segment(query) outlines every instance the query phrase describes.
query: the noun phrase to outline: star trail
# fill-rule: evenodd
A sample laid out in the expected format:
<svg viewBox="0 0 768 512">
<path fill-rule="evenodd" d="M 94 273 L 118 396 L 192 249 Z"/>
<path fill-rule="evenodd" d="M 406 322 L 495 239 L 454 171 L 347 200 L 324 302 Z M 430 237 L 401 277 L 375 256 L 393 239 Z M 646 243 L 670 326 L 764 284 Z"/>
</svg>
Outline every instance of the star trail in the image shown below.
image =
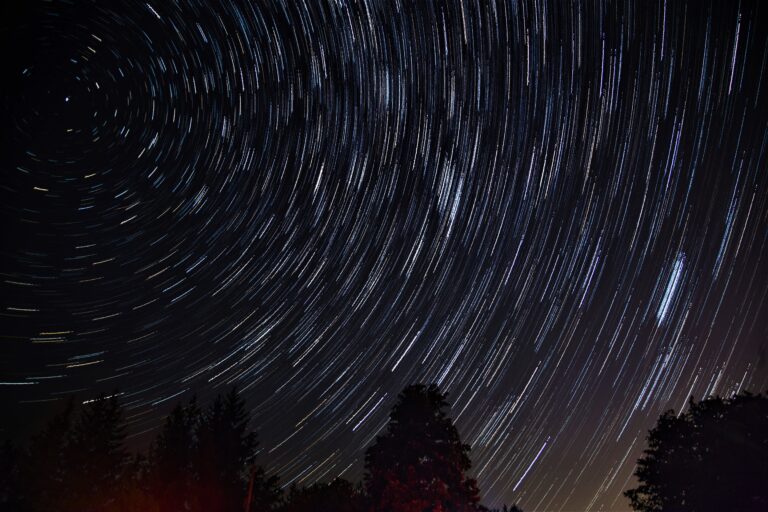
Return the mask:
<svg viewBox="0 0 768 512">
<path fill-rule="evenodd" d="M 355 1 L 60 1 L 26 2 L 2 22 L 4 65 L 0 278 L 2 282 L 0 393 L 13 414 L 2 434 L 24 432 L 28 419 L 60 407 L 72 393 L 82 401 L 117 390 L 127 407 L 131 441 L 141 445 L 175 401 L 214 394 L 236 383 L 249 402 L 262 445 L 259 461 L 287 484 L 361 476 L 363 451 L 384 428 L 397 394 L 407 383 L 434 382 L 447 392 L 461 437 L 472 446 L 473 469 L 486 505 L 517 502 L 526 510 L 627 510 L 624 497 L 647 432 L 663 410 L 684 408 L 688 398 L 768 390 L 768 75 L 768 5 L 752 2 Z"/>
</svg>

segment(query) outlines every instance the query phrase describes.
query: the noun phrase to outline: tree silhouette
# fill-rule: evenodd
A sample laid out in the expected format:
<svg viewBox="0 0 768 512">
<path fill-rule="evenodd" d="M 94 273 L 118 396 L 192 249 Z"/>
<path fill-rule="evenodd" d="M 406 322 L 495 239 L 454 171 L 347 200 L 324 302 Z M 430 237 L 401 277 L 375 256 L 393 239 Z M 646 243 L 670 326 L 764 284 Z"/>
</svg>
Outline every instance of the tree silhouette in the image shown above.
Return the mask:
<svg viewBox="0 0 768 512">
<path fill-rule="evenodd" d="M 305 488 L 292 486 L 288 494 L 286 502 L 279 510 L 283 512 L 362 512 L 364 508 L 362 492 L 349 481 L 338 478 L 329 483 L 317 483 Z"/>
<path fill-rule="evenodd" d="M 106 510 L 120 493 L 123 480 L 128 475 L 130 458 L 123 445 L 125 437 L 123 421 L 123 409 L 115 395 L 109 397 L 101 396 L 85 405 L 72 428 L 66 448 L 66 476 L 67 498 L 65 504 L 58 503 L 57 509 L 65 508 L 75 511 Z"/>
<path fill-rule="evenodd" d="M 304 488 L 292 487 L 285 501 L 277 476 L 269 476 L 255 463 L 257 436 L 249 427 L 250 415 L 236 388 L 216 397 L 202 412 L 194 399 L 185 405 L 178 405 L 168 414 L 146 458 L 142 454 L 130 455 L 124 447 L 124 410 L 115 395 L 89 400 L 76 411 L 72 401 L 22 448 L 6 443 L 0 453 L 0 509 L 27 512 L 135 512 L 315 512 L 440 512 L 475 512 L 487 510 L 479 504 L 479 494 L 475 481 L 465 476 L 471 465 L 468 445 L 462 443 L 457 430 L 447 415 L 448 403 L 436 386 L 407 386 L 392 410 L 388 429 L 366 452 L 365 486 L 338 479 Z"/>
<path fill-rule="evenodd" d="M 19 463 L 19 477 L 20 481 L 18 498 L 23 504 L 22 508 L 33 510 L 54 510 L 66 499 L 69 489 L 67 478 L 68 463 L 67 458 L 69 452 L 68 447 L 73 419 L 74 404 L 71 398 L 62 412 L 58 413 L 46 424 L 42 431 L 33 436 L 26 451 L 25 455 Z"/>
<path fill-rule="evenodd" d="M 502 506 L 504 507 L 500 509 L 492 509 L 488 512 L 524 512 L 515 504 L 514 503 L 510 509 L 507 505 Z"/>
<path fill-rule="evenodd" d="M 248 485 L 246 493 L 246 508 L 248 512 L 261 512 L 274 509 L 280 502 L 282 498 L 282 490 L 279 485 L 279 478 L 275 475 L 267 475 L 263 468 L 257 465 L 252 463 L 250 469 Z"/>
<path fill-rule="evenodd" d="M 275 492 L 276 480 L 267 478 L 262 470 L 254 465 L 258 442 L 255 432 L 249 430 L 250 415 L 246 410 L 245 405 L 236 388 L 232 388 L 225 396 L 218 395 L 212 404 L 203 414 L 197 430 L 197 448 L 193 463 L 196 480 L 194 488 L 197 503 L 201 511 L 210 512 L 226 512 L 243 510 L 248 490 L 252 491 L 250 504 L 251 510 L 267 509 L 272 507 L 271 499 L 275 500 L 280 496 L 270 498 L 270 492 Z"/>
<path fill-rule="evenodd" d="M 470 446 L 461 442 L 459 434 L 446 412 L 448 405 L 445 395 L 441 393 L 436 385 L 413 385 L 404 389 L 392 410 L 386 434 L 377 437 L 375 443 L 367 450 L 365 458 L 365 481 L 371 511 L 403 512 L 474 511 L 482 509 L 479 503 L 479 493 L 476 482 L 465 475 L 472 465 L 469 456 Z"/>
<path fill-rule="evenodd" d="M 160 502 L 149 489 L 147 474 L 149 467 L 147 459 L 141 453 L 131 456 L 125 469 L 119 490 L 114 503 L 108 508 L 109 512 L 172 512 L 190 510 L 183 508 L 172 508 L 161 506 Z"/>
<path fill-rule="evenodd" d="M 136 458 L 132 459 L 124 448 L 123 408 L 115 397 L 101 397 L 88 402 L 75 416 L 74 404 L 71 398 L 64 410 L 52 418 L 40 432 L 32 437 L 29 444 L 20 454 L 18 466 L 16 488 L 11 498 L 15 504 L 7 509 L 34 512 L 55 510 L 64 512 L 71 511 L 86 512 L 108 510 L 112 511 L 133 510 L 124 506 L 135 471 Z"/>
<path fill-rule="evenodd" d="M 688 412 L 676 417 L 674 411 L 665 412 L 648 435 L 648 446 L 638 464 L 635 474 L 640 483 L 638 487 L 625 492 L 634 510 L 651 512 L 672 510 L 679 511 L 723 510 L 738 511 L 768 510 L 768 396 L 744 393 L 725 400 L 719 397 L 709 398 L 696 403 L 691 399 Z"/>
<path fill-rule="evenodd" d="M 192 398 L 188 405 L 177 404 L 166 419 L 161 430 L 151 448 L 147 479 L 149 492 L 153 495 L 160 509 L 172 511 L 189 509 L 192 505 L 190 499 L 193 482 L 192 464 L 196 442 L 195 433 L 200 420 L 200 410 L 197 405 L 196 399 Z"/>
</svg>

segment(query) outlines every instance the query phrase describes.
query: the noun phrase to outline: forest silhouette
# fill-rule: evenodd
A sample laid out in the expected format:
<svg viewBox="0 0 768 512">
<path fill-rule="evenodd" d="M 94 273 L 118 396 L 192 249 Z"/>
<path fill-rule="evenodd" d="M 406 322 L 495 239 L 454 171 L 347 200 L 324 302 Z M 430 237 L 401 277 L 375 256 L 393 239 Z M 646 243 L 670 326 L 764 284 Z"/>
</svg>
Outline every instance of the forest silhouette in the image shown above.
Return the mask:
<svg viewBox="0 0 768 512">
<path fill-rule="evenodd" d="M 470 445 L 463 443 L 450 417 L 447 396 L 434 385 L 415 384 L 403 389 L 391 411 L 387 428 L 366 450 L 363 482 L 354 483 L 341 479 L 300 487 L 294 484 L 284 489 L 278 476 L 267 473 L 256 458 L 258 444 L 247 406 L 235 387 L 203 407 L 193 398 L 172 408 L 146 454 L 132 454 L 125 448 L 125 411 L 115 394 L 87 401 L 77 408 L 72 400 L 22 447 L 5 442 L 0 455 L 0 507 L 4 510 L 24 512 L 60 511 L 65 512 L 237 512 L 485 512 L 477 482 L 468 475 L 471 468 Z M 676 416 L 672 410 L 662 415 L 648 437 L 648 445 L 635 470 L 638 486 L 625 493 L 633 509 L 641 511 L 768 510 L 768 396 L 744 393 L 728 399 L 712 398 L 690 403 L 688 412 Z M 514 505 L 496 512 L 522 512 Z"/>
<path fill-rule="evenodd" d="M 634 474 L 641 485 L 625 492 L 634 510 L 645 512 L 674 511 L 678 512 L 713 511 L 747 512 L 768 511 L 768 396 L 743 393 L 728 399 L 713 397 L 697 402 L 690 400 L 688 410 L 678 415 L 672 410 L 665 412 L 647 438 L 648 446 L 639 460 Z"/>
</svg>

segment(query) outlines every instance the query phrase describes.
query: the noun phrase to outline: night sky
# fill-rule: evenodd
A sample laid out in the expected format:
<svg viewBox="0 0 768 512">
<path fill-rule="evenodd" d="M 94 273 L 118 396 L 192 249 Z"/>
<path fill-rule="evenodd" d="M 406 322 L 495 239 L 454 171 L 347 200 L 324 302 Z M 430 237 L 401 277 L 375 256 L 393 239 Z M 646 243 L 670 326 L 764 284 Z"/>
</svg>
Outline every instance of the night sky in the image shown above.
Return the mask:
<svg viewBox="0 0 768 512">
<path fill-rule="evenodd" d="M 462 438 L 472 445 L 473 471 L 487 505 L 517 502 L 526 510 L 620 510 L 647 432 L 663 410 L 683 408 L 689 396 L 768 390 L 768 6 L 759 2 L 576 3 L 537 1 L 132 1 L 56 1 L 3 5 L 3 141 L 0 192 L 1 249 L 0 376 L 4 436 L 22 436 L 75 393 L 80 401 L 118 389 L 128 411 L 130 442 L 143 447 L 172 405 L 197 393 L 204 401 L 235 383 L 245 392 L 261 442 L 260 462 L 287 483 L 361 477 L 363 449 L 382 431 L 399 390 L 412 382 L 437 383 L 448 395 Z"/>
</svg>

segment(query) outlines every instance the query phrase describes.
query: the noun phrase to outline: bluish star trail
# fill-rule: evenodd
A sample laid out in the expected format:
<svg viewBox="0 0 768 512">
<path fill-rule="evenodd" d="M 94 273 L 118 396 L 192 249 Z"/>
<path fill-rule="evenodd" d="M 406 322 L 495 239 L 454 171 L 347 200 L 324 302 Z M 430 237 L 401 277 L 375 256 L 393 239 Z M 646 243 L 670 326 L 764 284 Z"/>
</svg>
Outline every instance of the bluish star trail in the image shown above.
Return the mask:
<svg viewBox="0 0 768 512">
<path fill-rule="evenodd" d="M 487 505 L 518 502 L 525 510 L 621 510 L 648 430 L 664 409 L 684 407 L 689 396 L 768 390 L 768 255 L 768 43 L 767 4 L 738 2 L 371 1 L 149 1 L 28 2 L 2 24 L 6 75 L 0 208 L 3 223 L 0 391 L 18 419 L 5 433 L 28 429 L 23 418 L 61 407 L 70 394 L 85 400 L 116 389 L 127 406 L 132 443 L 152 435 L 171 405 L 196 393 L 205 398 L 236 383 L 245 393 L 262 443 L 259 460 L 285 484 L 361 477 L 363 450 L 384 427 L 398 392 L 412 382 L 434 382 L 447 392 L 462 438 L 472 446 L 473 470 Z"/>
</svg>

